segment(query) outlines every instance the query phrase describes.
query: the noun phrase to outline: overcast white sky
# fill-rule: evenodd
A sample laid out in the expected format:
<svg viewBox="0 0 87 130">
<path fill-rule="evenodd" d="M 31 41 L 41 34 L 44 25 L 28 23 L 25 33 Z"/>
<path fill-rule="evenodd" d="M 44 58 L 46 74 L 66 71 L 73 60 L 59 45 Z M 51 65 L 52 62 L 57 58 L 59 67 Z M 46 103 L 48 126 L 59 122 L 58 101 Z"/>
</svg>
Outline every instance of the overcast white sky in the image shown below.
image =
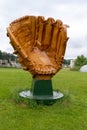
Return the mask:
<svg viewBox="0 0 87 130">
<path fill-rule="evenodd" d="M 41 15 L 47 17 L 45 18 L 52 17 L 56 19 L 60 19 L 62 20 L 64 24 L 68 24 L 71 27 L 69 28 L 68 29 L 68 35 L 70 38 L 68 42 L 66 51 L 65 56 L 65 58 L 69 59 L 70 58 L 76 58 L 77 56 L 82 54 L 87 57 L 87 0 L 0 0 L 0 50 L 10 52 L 12 53 L 13 50 L 10 44 L 9 45 L 9 40 L 6 35 L 6 29 L 12 21 L 16 19 L 25 15 L 37 15 L 35 16 Z"/>
</svg>

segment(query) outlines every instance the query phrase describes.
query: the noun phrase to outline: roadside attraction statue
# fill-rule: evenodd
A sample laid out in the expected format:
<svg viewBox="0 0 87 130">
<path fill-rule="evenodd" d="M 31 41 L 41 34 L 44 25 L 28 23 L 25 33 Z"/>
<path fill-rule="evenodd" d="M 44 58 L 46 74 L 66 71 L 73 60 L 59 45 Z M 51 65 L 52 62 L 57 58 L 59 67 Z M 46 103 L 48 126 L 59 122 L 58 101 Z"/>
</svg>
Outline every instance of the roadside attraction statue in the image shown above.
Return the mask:
<svg viewBox="0 0 87 130">
<path fill-rule="evenodd" d="M 52 18 L 45 19 L 43 16 L 24 16 L 12 22 L 7 29 L 7 35 L 10 39 L 10 42 L 14 49 L 14 54 L 17 54 L 19 58 L 19 62 L 20 62 L 24 70 L 29 71 L 32 75 L 32 79 L 33 79 L 31 87 L 31 90 L 22 92 L 20 94 L 21 96 L 31 98 L 29 99 L 41 100 L 45 100 L 49 101 L 58 99 L 59 98 L 63 97 L 63 94 L 59 92 L 55 91 L 53 91 L 52 82 L 52 77 L 61 69 L 64 58 L 64 56 L 66 48 L 66 44 L 68 39 L 67 34 L 67 29 L 68 25 L 64 25 L 62 21 L 60 20 L 56 20 L 56 21 Z"/>
</svg>

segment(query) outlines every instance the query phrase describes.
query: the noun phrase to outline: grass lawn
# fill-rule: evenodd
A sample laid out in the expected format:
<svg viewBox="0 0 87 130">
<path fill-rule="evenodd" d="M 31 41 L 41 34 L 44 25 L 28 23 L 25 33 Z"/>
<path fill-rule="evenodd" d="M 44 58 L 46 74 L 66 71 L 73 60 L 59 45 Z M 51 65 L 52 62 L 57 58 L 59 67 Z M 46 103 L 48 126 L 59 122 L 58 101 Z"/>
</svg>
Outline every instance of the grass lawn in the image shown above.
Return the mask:
<svg viewBox="0 0 87 130">
<path fill-rule="evenodd" d="M 58 101 L 54 104 L 49 106 L 39 105 L 35 104 L 35 102 L 31 101 L 27 103 L 25 101 L 24 103 L 20 102 L 20 103 L 15 100 L 14 101 L 14 96 L 17 91 L 17 90 L 22 89 L 30 88 L 32 79 L 31 75 L 27 72 L 20 69 L 2 68 L 0 68 L 0 130 L 87 130 L 87 73 L 84 73 L 66 70 L 62 70 L 57 74 L 54 76 L 52 80 L 54 89 L 59 89 L 65 95 L 64 98 Z"/>
</svg>

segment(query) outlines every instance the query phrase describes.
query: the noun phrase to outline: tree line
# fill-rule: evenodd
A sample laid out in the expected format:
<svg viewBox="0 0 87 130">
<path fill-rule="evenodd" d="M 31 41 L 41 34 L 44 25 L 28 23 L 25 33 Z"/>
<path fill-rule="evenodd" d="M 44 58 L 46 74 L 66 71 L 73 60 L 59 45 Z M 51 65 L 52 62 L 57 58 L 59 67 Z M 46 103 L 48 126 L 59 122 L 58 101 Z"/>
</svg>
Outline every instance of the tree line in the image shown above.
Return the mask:
<svg viewBox="0 0 87 130">
<path fill-rule="evenodd" d="M 17 58 L 19 58 L 13 54 L 8 53 L 6 52 L 2 52 L 0 49 L 0 60 L 6 60 L 10 61 L 8 60 L 15 61 L 17 62 Z M 75 66 L 82 66 L 86 64 L 87 64 L 87 59 L 84 55 L 80 55 L 79 57 L 78 55 L 75 61 Z M 65 58 L 63 63 L 67 65 L 70 65 L 70 59 L 66 60 Z"/>
<path fill-rule="evenodd" d="M 76 60 L 75 58 L 75 62 L 74 66 L 79 66 L 80 67 L 87 64 L 87 58 L 83 55 L 79 55 L 81 56 L 77 56 Z M 70 65 L 70 63 L 71 59 L 66 60 L 65 58 L 64 60 L 64 64 L 69 65 Z"/>
<path fill-rule="evenodd" d="M 75 61 L 75 66 L 82 66 L 87 64 L 87 59 L 84 55 L 80 55 L 79 57 L 78 55 Z"/>
<path fill-rule="evenodd" d="M 17 56 L 16 56 L 13 54 L 8 53 L 6 52 L 2 52 L 0 49 L 0 60 L 6 60 L 17 61 Z"/>
</svg>

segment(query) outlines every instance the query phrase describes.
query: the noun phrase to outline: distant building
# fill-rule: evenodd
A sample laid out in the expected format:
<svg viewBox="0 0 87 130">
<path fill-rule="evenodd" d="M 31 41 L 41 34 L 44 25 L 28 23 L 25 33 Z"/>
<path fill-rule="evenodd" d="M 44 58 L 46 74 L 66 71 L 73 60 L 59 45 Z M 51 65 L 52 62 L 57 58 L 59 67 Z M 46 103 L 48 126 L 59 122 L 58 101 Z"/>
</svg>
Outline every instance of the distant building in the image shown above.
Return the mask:
<svg viewBox="0 0 87 130">
<path fill-rule="evenodd" d="M 0 66 L 5 67 L 10 67 L 21 68 L 21 65 L 15 61 L 7 60 L 0 60 Z"/>
<path fill-rule="evenodd" d="M 75 59 L 71 59 L 70 64 L 70 68 L 73 68 L 75 64 Z"/>
<path fill-rule="evenodd" d="M 7 67 L 9 67 L 10 66 L 8 62 L 8 60 L 2 60 L 2 66 Z"/>
<path fill-rule="evenodd" d="M 0 67 L 2 64 L 2 60 L 0 60 Z"/>
</svg>

